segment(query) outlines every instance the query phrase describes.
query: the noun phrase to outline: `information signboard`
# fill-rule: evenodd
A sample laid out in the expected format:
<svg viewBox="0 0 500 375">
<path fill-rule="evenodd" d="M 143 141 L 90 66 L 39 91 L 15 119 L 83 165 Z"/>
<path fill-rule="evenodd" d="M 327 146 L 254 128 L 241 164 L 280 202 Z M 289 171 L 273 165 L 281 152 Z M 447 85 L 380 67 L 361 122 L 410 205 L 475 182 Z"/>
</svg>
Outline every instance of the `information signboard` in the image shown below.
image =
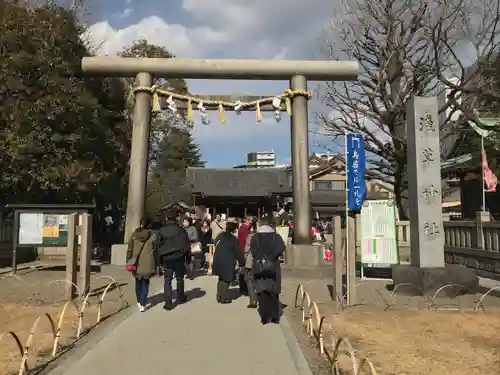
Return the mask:
<svg viewBox="0 0 500 375">
<path fill-rule="evenodd" d="M 21 245 L 58 246 L 66 246 L 68 238 L 68 214 L 21 212 L 19 215 L 19 221 L 18 244 Z"/>
<path fill-rule="evenodd" d="M 371 200 L 363 202 L 363 207 L 361 211 L 361 266 L 365 268 L 389 268 L 393 265 L 399 263 L 396 234 L 396 208 L 393 200 Z"/>
</svg>

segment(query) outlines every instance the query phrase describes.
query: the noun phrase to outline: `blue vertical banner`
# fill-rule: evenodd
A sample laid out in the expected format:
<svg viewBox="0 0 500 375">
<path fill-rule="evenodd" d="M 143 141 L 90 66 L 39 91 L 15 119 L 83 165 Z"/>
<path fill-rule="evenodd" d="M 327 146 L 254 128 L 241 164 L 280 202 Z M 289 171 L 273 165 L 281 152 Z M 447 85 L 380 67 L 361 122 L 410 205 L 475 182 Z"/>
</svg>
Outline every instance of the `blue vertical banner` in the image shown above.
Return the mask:
<svg viewBox="0 0 500 375">
<path fill-rule="evenodd" d="M 348 176 L 347 180 L 348 198 L 348 209 L 355 212 L 360 212 L 367 193 L 365 178 L 366 162 L 364 143 L 364 138 L 358 134 L 347 134 L 347 172 Z"/>
</svg>

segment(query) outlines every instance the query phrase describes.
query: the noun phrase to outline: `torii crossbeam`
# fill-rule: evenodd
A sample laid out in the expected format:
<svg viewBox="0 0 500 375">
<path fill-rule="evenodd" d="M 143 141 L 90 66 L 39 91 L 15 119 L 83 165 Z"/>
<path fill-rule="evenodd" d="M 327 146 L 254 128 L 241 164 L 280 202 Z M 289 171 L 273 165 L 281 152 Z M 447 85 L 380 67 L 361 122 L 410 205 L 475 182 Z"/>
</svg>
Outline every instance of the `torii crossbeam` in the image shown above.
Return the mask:
<svg viewBox="0 0 500 375">
<path fill-rule="evenodd" d="M 136 77 L 137 87 L 152 87 L 153 77 L 162 78 L 263 80 L 290 80 L 290 90 L 307 93 L 307 81 L 345 81 L 356 80 L 358 75 L 358 62 L 324 61 L 253 60 L 219 59 L 143 58 L 96 57 L 87 57 L 82 59 L 81 65 L 83 73 L 106 76 Z M 293 239 L 294 244 L 311 244 L 310 230 L 312 221 L 310 202 L 308 159 L 309 154 L 308 139 L 308 122 L 307 97 L 298 94 L 291 99 L 292 112 L 291 121 L 291 143 L 293 208 L 295 224 Z M 136 93 L 133 117 L 133 133 L 124 242 L 127 243 L 132 233 L 138 226 L 144 214 L 145 206 L 152 96 L 151 92 L 141 91 Z"/>
</svg>

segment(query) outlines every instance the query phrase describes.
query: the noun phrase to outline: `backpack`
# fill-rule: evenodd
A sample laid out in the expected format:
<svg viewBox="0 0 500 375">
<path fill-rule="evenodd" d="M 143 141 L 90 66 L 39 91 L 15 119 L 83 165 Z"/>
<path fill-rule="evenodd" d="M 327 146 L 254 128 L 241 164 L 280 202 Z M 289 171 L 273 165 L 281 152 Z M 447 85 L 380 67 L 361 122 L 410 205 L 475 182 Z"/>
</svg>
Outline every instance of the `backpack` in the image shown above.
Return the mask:
<svg viewBox="0 0 500 375">
<path fill-rule="evenodd" d="M 254 276 L 258 278 L 266 278 L 275 279 L 277 275 L 276 274 L 275 261 L 270 259 L 268 253 L 262 253 L 259 251 L 260 256 L 256 257 L 253 257 L 253 261 L 252 268 Z M 255 240 L 257 248 L 259 248 L 258 235 L 255 235 Z M 274 237 L 272 242 L 271 247 L 274 242 Z"/>
</svg>

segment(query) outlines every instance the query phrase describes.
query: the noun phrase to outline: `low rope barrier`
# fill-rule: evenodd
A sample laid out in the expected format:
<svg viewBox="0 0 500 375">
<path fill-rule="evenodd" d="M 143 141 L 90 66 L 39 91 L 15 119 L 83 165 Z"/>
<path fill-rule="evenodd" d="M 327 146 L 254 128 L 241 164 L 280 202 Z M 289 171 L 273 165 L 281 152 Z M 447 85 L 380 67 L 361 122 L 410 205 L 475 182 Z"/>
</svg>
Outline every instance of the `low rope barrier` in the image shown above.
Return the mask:
<svg viewBox="0 0 500 375">
<path fill-rule="evenodd" d="M 31 327 L 28 337 L 23 345 L 19 336 L 14 332 L 9 331 L 0 334 L 0 342 L 10 336 L 15 342 L 20 358 L 20 363 L 18 369 L 18 375 L 26 375 L 30 370 L 28 362 L 30 352 L 33 352 L 33 345 L 40 321 L 45 318 L 49 323 L 53 342 L 51 350 L 51 357 L 55 358 L 58 354 L 61 348 L 60 343 L 62 327 L 64 323 L 64 319 L 69 306 L 77 312 L 77 326 L 74 343 L 80 339 L 84 331 L 83 319 L 86 307 L 90 305 L 89 298 L 97 290 L 92 290 L 85 294 L 84 291 L 79 290 L 77 286 L 67 280 L 53 280 L 46 284 L 50 285 L 60 283 L 69 283 L 73 284 L 78 292 L 78 297 L 74 300 L 66 301 L 56 319 L 48 313 L 44 313 L 36 318 Z M 118 295 L 121 302 L 121 306 L 115 313 L 129 306 L 128 302 L 124 299 L 122 290 L 116 280 L 108 276 L 102 276 L 93 280 L 93 282 L 106 278 L 111 280 L 105 287 L 96 304 L 97 309 L 96 322 L 91 326 L 87 328 L 88 330 L 98 325 L 102 320 L 102 306 L 109 291 L 115 289 L 118 291 Z M 79 307 L 77 300 L 82 301 Z M 16 276 L 20 280 L 27 283 L 26 281 Z M 90 289 L 90 284 L 86 289 Z"/>
<path fill-rule="evenodd" d="M 295 295 L 295 307 L 301 309 L 301 322 L 308 336 L 313 337 L 320 352 L 327 360 L 331 368 L 332 374 L 337 375 L 342 375 L 341 371 L 339 367 L 339 358 L 342 353 L 347 353 L 349 357 L 352 368 L 353 375 L 360 375 L 362 370 L 368 369 L 372 375 L 378 374 L 374 367 L 373 363 L 364 357 L 358 359 L 355 351 L 349 340 L 345 337 L 335 337 L 332 332 L 331 338 L 331 353 L 324 345 L 323 329 L 325 325 L 326 317 L 321 313 L 317 303 L 312 301 L 308 293 L 304 290 L 304 286 L 299 283 Z M 297 303 L 300 299 L 300 304 Z M 333 328 L 330 323 L 330 328 Z"/>
<path fill-rule="evenodd" d="M 305 329 L 307 336 L 313 338 L 320 352 L 327 360 L 330 366 L 333 375 L 341 375 L 342 373 L 339 367 L 339 355 L 346 354 L 350 359 L 353 375 L 359 375 L 363 372 L 373 375 L 377 375 L 378 373 L 373 364 L 368 358 L 360 356 L 353 347 L 348 338 L 344 337 L 336 337 L 332 331 L 330 339 L 331 349 L 325 348 L 325 340 L 323 330 L 326 324 L 333 332 L 333 325 L 327 321 L 326 316 L 322 315 L 319 308 L 318 303 L 314 302 L 306 291 L 303 284 L 299 284 L 295 292 L 294 307 L 300 309 L 301 323 Z M 428 310 L 441 311 L 437 306 L 435 301 L 438 296 L 443 290 L 454 287 L 459 290 L 454 297 L 450 297 L 450 299 L 455 299 L 465 291 L 471 293 L 468 288 L 459 284 L 449 284 L 441 287 L 429 298 L 425 298 L 425 302 Z M 474 306 L 471 311 L 476 312 L 480 311 L 485 312 L 484 299 L 494 291 L 500 290 L 500 285 L 490 289 L 474 301 Z M 396 305 L 396 301 L 388 301 L 377 288 L 373 288 L 385 305 L 384 311 L 388 311 L 391 308 Z M 392 298 L 399 287 L 409 287 L 413 289 L 421 291 L 422 297 L 424 293 L 422 289 L 412 284 L 404 283 L 395 286 L 390 295 Z M 360 304 L 352 306 L 345 306 L 342 299 L 345 295 L 341 297 L 337 294 L 334 298 L 336 298 L 341 310 L 346 311 L 344 309 L 367 304 Z M 444 311 L 450 311 L 450 309 L 441 309 Z M 457 308 L 456 311 L 464 311 Z"/>
</svg>

